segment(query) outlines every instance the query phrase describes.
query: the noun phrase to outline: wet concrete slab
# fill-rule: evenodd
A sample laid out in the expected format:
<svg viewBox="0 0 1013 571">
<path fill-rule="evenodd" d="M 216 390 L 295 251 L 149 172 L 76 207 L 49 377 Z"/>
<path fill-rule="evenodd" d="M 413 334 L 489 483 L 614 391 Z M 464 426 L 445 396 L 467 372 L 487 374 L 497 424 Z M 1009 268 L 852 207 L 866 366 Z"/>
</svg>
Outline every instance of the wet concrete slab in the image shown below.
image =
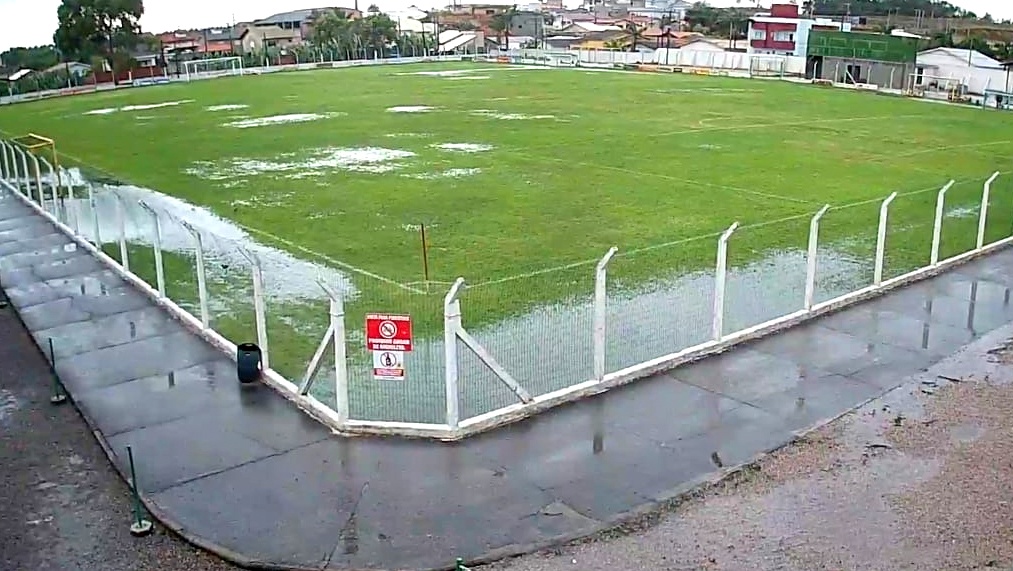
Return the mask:
<svg viewBox="0 0 1013 571">
<path fill-rule="evenodd" d="M 25 308 L 21 315 L 27 327 L 34 332 L 49 330 L 49 336 L 66 337 L 68 333 L 60 331 L 61 326 L 89 322 L 85 325 L 79 325 L 71 329 L 75 334 L 82 335 L 94 334 L 101 338 L 111 332 L 102 329 L 101 325 L 109 325 L 111 321 L 102 318 L 119 316 L 128 312 L 133 312 L 150 306 L 150 300 L 129 286 L 124 285 L 107 291 L 103 294 L 67 297 Z M 124 318 L 127 324 L 134 323 L 133 328 L 138 327 L 133 318 L 141 317 L 128 315 Z"/>
<path fill-rule="evenodd" d="M 92 351 L 56 361 L 56 372 L 72 389 L 82 390 L 113 385 L 141 378 L 162 375 L 221 358 L 221 354 L 191 333 L 181 330 L 169 334 L 133 341 L 129 343 Z"/>
<path fill-rule="evenodd" d="M 44 261 L 28 266 L 24 266 L 12 269 L 0 269 L 0 282 L 7 287 L 16 287 L 26 284 L 60 278 L 64 278 L 81 274 L 96 272 L 106 268 L 97 259 L 85 252 L 82 251 L 71 257 L 50 261 Z"/>
<path fill-rule="evenodd" d="M 898 384 L 993 328 L 1013 320 L 1007 288 L 1013 283 L 1013 252 L 1003 252 L 915 286 L 722 354 L 455 444 L 410 440 L 337 437 L 264 385 L 240 387 L 232 361 L 203 342 L 90 257 L 60 253 L 64 241 L 10 200 L 0 200 L 0 281 L 39 343 L 56 338 L 56 370 L 91 425 L 107 442 L 120 469 L 126 468 L 126 446 L 134 450 L 142 491 L 186 534 L 263 563 L 320 568 L 412 568 L 450 566 L 455 557 L 475 558 L 499 549 L 519 549 L 560 536 L 590 533 L 608 521 L 681 492 L 724 469 L 789 442 L 797 432 L 838 415 Z"/>
<path fill-rule="evenodd" d="M 19 286 L 8 286 L 6 290 L 7 295 L 18 308 L 25 308 L 67 297 L 105 295 L 109 290 L 123 286 L 124 282 L 111 270 L 101 270 L 95 272 L 43 281 L 28 283 L 24 283 Z"/>
<path fill-rule="evenodd" d="M 43 250 L 49 250 L 55 247 L 63 248 L 72 245 L 76 248 L 76 244 L 68 244 L 65 235 L 54 233 L 39 237 L 21 241 L 9 242 L 0 245 L 0 261 L 6 260 L 7 256 L 19 253 L 42 251 Z"/>
<path fill-rule="evenodd" d="M 110 306 L 103 306 L 108 312 L 96 312 L 90 306 L 88 312 L 83 311 L 70 317 L 84 317 L 80 320 L 62 319 L 56 322 L 54 317 L 68 317 L 67 312 L 54 307 L 72 298 L 63 298 L 54 302 L 31 306 L 21 312 L 22 318 L 40 346 L 47 347 L 51 338 L 56 359 L 62 359 L 89 352 L 167 334 L 177 330 L 174 322 L 165 320 L 165 314 L 161 309 L 145 304 L 130 303 L 136 310 L 118 301 L 114 311 Z M 35 327 L 41 322 L 52 321 L 58 324 L 49 328 Z M 124 288 L 118 288 L 109 295 L 114 296 Z"/>
</svg>

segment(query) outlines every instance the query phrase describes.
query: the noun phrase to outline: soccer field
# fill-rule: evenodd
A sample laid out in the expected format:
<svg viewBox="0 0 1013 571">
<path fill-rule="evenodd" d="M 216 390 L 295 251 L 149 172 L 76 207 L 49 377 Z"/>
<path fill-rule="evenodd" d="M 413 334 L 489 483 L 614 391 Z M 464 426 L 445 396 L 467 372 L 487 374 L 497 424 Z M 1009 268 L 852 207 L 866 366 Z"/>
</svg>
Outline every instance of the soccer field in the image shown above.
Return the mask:
<svg viewBox="0 0 1013 571">
<path fill-rule="evenodd" d="M 610 345 L 609 370 L 640 362 L 673 345 L 700 342 L 708 333 L 716 236 L 734 221 L 742 225 L 730 242 L 728 330 L 754 324 L 800 307 L 809 217 L 826 203 L 833 207 L 823 220 L 818 297 L 825 299 L 869 282 L 880 200 L 898 191 L 891 210 L 886 277 L 927 264 L 937 189 L 952 179 L 943 234 L 943 257 L 973 248 L 982 183 L 995 171 L 1010 172 L 1013 115 L 782 82 L 711 77 L 517 67 L 462 63 L 368 67 L 241 77 L 112 92 L 0 108 L 0 128 L 7 137 L 34 132 L 57 140 L 63 166 L 80 168 L 83 178 L 115 187 L 152 189 L 209 210 L 257 242 L 338 273 L 348 283 L 350 328 L 357 334 L 363 313 L 411 311 L 421 338 L 432 337 L 431 354 L 412 356 L 439 368 L 443 294 L 458 276 L 470 285 L 462 299 L 465 321 L 519 377 L 552 389 L 588 378 L 590 370 L 583 332 L 577 348 L 564 343 L 528 366 L 530 348 L 587 328 L 595 262 L 613 245 L 621 252 L 610 266 L 610 330 L 627 344 Z M 272 364 L 291 377 L 299 377 L 326 325 L 326 305 L 297 286 L 298 295 L 273 297 Z M 212 279 L 220 294 L 212 310 L 218 330 L 249 340 L 249 294 L 224 264 Z M 1013 225 L 1013 184 L 1003 175 L 993 187 L 987 239 L 1008 235 Z M 193 278 L 186 254 L 170 259 L 173 296 L 192 300 Z M 277 268 L 266 280 L 313 281 L 289 263 L 292 272 Z M 146 272 L 149 249 L 133 244 L 134 266 Z M 199 210 L 174 212 L 198 225 L 210 217 Z M 425 226 L 428 253 L 424 260 L 420 229 Z M 510 398 L 488 388 L 490 402 Z M 651 340 L 661 329 L 665 343 Z"/>
</svg>

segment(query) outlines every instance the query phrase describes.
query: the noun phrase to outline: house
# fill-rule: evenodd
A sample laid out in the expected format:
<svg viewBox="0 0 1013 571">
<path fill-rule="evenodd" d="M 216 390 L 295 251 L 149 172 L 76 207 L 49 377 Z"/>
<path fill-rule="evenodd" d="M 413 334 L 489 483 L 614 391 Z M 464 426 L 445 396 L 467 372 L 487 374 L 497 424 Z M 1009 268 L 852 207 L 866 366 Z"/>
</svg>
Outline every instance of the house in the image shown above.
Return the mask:
<svg viewBox="0 0 1013 571">
<path fill-rule="evenodd" d="M 757 14 L 749 19 L 748 37 L 749 41 L 748 53 L 805 57 L 807 53 L 808 38 L 811 30 L 837 30 L 850 31 L 850 24 L 819 18 L 800 17 L 799 6 L 795 4 L 773 4 L 769 13 Z"/>
<path fill-rule="evenodd" d="M 683 43 L 678 47 L 687 51 L 718 52 L 722 52 L 729 51 L 729 40 L 720 38 L 692 37 Z"/>
<path fill-rule="evenodd" d="M 1001 62 L 974 50 L 940 47 L 917 53 L 913 82 L 913 87 L 930 87 L 934 85 L 955 87 L 971 94 L 981 95 L 987 89 L 1008 91 L 1006 70 Z"/>
<path fill-rule="evenodd" d="M 844 32 L 833 30 L 814 30 L 810 35 L 807 47 L 806 78 L 863 86 L 872 85 L 897 90 L 904 89 L 909 75 L 913 72 L 917 51 L 917 39 L 900 36 L 870 33 Z"/>
<path fill-rule="evenodd" d="M 505 12 L 510 6 L 493 4 L 457 4 L 434 16 L 440 28 L 471 28 L 482 31 L 488 37 L 496 37 L 496 32 L 491 29 L 490 25 L 497 14 Z"/>
<path fill-rule="evenodd" d="M 543 38 L 543 42 L 546 48 L 549 49 L 564 50 L 572 48 L 576 49 L 576 45 L 584 40 L 583 36 L 573 35 L 562 35 L 558 34 Z"/>
<path fill-rule="evenodd" d="M 203 55 L 210 57 L 219 57 L 230 56 L 236 53 L 237 49 L 237 41 L 240 37 L 232 27 L 224 28 L 209 28 L 200 31 L 202 40 L 200 50 Z"/>
<path fill-rule="evenodd" d="M 285 48 L 302 44 L 304 40 L 301 32 L 291 29 L 285 29 L 278 26 L 254 26 L 245 29 L 240 39 L 244 53 L 259 53 L 271 48 Z"/>
<path fill-rule="evenodd" d="M 526 36 L 541 37 L 545 35 L 546 24 L 544 15 L 540 12 L 528 11 L 514 13 L 510 21 L 509 36 Z"/>
<path fill-rule="evenodd" d="M 43 70 L 43 73 L 65 73 L 73 77 L 82 78 L 91 74 L 92 70 L 91 65 L 79 62 L 68 62 L 66 63 L 60 63 Z"/>
<path fill-rule="evenodd" d="M 629 34 L 621 30 L 609 30 L 598 32 L 588 33 L 583 36 L 582 40 L 571 45 L 571 49 L 582 49 L 586 50 L 597 49 L 616 49 L 625 46 L 628 48 L 629 43 Z"/>
<path fill-rule="evenodd" d="M 691 3 L 684 0 L 630 0 L 626 9 L 627 13 L 634 15 L 643 16 L 655 20 L 660 20 L 663 18 L 668 18 L 674 22 L 680 22 L 684 20 L 687 10 L 692 7 Z M 616 6 L 622 6 L 626 3 L 620 2 Z"/>
<path fill-rule="evenodd" d="M 444 30 L 438 34 L 439 54 L 473 54 L 487 51 L 486 48 L 486 39 L 483 32 L 479 31 L 470 31 Z"/>
<path fill-rule="evenodd" d="M 254 22 L 242 32 L 240 39 L 244 50 L 257 51 L 275 47 L 281 48 L 300 45 L 307 41 L 311 34 L 312 25 L 316 18 L 325 13 L 334 10 L 343 12 L 348 19 L 360 19 L 363 13 L 355 9 L 335 7 L 296 10 L 277 14 Z"/>
<path fill-rule="evenodd" d="M 666 48 L 673 49 L 680 48 L 695 39 L 703 38 L 702 34 L 695 32 L 684 32 L 673 29 L 670 25 L 663 28 L 653 27 L 642 30 L 641 35 L 646 42 L 653 43 L 655 48 Z"/>
<path fill-rule="evenodd" d="M 576 21 L 560 30 L 561 33 L 569 35 L 586 35 L 594 33 L 600 33 L 614 31 L 622 31 L 622 27 L 615 25 L 606 25 L 588 21 Z"/>
</svg>

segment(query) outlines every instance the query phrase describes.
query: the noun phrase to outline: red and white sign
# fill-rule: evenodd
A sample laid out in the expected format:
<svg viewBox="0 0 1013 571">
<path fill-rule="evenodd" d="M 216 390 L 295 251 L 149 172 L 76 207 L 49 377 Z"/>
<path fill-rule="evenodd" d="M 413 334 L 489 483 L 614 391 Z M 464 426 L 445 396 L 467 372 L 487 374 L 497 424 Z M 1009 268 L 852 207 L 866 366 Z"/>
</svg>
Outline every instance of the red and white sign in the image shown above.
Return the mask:
<svg viewBox="0 0 1013 571">
<path fill-rule="evenodd" d="M 403 352 L 397 351 L 373 351 L 373 372 L 375 380 L 396 381 L 403 381 L 405 377 L 404 356 Z"/>
<path fill-rule="evenodd" d="M 408 315 L 366 314 L 366 331 L 367 349 L 371 351 L 391 351 L 408 352 L 412 351 L 412 330 L 411 317 Z"/>
</svg>

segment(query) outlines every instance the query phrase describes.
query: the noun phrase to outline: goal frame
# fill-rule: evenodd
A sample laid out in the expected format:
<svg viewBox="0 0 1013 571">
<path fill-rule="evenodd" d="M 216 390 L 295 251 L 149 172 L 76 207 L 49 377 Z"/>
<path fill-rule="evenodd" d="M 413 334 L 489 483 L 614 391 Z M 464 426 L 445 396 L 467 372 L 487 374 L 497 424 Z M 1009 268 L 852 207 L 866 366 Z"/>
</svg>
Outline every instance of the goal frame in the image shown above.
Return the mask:
<svg viewBox="0 0 1013 571">
<path fill-rule="evenodd" d="M 783 78 L 785 74 L 787 60 L 786 56 L 770 54 L 760 54 L 749 57 L 749 77 L 766 77 Z M 760 64 L 774 64 L 768 68 L 762 70 Z"/>
<path fill-rule="evenodd" d="M 186 81 L 189 82 L 202 77 L 202 72 L 197 71 L 191 71 L 191 65 L 195 67 L 199 64 L 206 64 L 214 62 L 235 62 L 236 65 L 232 67 L 229 71 L 237 71 L 240 76 L 244 75 L 245 71 L 242 57 L 238 56 L 228 56 L 224 57 L 191 60 L 182 62 Z M 208 77 L 217 77 L 217 75 L 208 75 Z M 203 72 L 209 74 L 217 72 Z M 225 75 L 232 75 L 231 72 Z"/>
</svg>

